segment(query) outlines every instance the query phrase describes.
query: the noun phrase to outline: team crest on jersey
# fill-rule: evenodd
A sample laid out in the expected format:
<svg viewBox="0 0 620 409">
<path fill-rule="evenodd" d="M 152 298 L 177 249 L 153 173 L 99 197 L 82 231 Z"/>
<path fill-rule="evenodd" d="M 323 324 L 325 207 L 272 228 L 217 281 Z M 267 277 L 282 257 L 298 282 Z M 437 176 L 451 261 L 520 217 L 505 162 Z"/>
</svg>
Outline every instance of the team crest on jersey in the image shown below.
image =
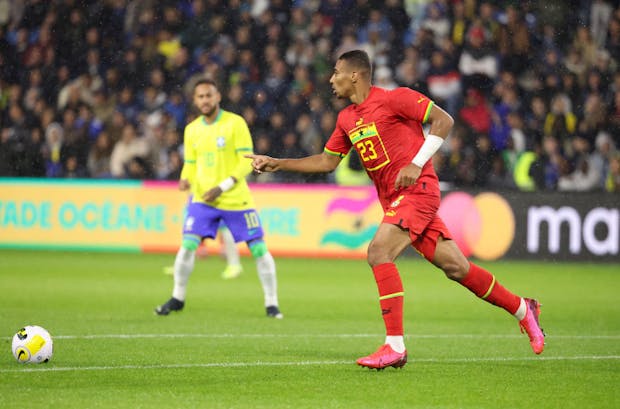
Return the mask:
<svg viewBox="0 0 620 409">
<path fill-rule="evenodd" d="M 404 195 L 401 195 L 394 201 L 389 206 L 393 208 L 398 206 L 403 198 L 404 198 Z"/>
<path fill-rule="evenodd" d="M 220 136 L 216 138 L 216 144 L 218 148 L 224 148 L 225 146 L 225 138 L 224 136 Z"/>
</svg>

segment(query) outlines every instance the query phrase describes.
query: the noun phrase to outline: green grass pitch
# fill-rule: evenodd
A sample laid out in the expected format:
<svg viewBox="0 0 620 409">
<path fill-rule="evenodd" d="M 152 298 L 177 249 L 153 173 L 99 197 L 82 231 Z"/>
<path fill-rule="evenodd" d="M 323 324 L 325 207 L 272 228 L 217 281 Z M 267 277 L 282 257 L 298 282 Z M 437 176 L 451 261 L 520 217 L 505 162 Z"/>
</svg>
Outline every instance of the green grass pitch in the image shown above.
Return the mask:
<svg viewBox="0 0 620 409">
<path fill-rule="evenodd" d="M 198 260 L 190 283 L 185 311 L 165 317 L 154 316 L 152 309 L 170 296 L 172 278 L 162 273 L 163 267 L 172 263 L 174 255 L 85 253 L 3 250 L 0 259 L 0 408 L 445 408 L 620 408 L 620 264 L 508 262 L 480 263 L 491 270 L 504 285 L 520 294 L 538 298 L 543 304 L 541 323 L 547 334 L 547 348 L 540 357 L 531 352 L 526 335 L 520 334 L 516 320 L 506 313 L 475 298 L 471 293 L 443 277 L 441 272 L 418 258 L 398 260 L 405 288 L 405 330 L 410 362 L 403 368 L 374 371 L 355 366 L 355 359 L 377 349 L 384 337 L 376 289 L 371 273 L 364 260 L 276 259 L 283 321 L 265 318 L 260 287 L 252 259 L 244 258 L 244 273 L 237 280 L 225 281 L 218 276 L 225 265 L 218 255 Z M 10 353 L 10 339 L 17 329 L 26 324 L 39 324 L 50 331 L 54 339 L 54 357 L 48 364 L 20 365 Z"/>
</svg>

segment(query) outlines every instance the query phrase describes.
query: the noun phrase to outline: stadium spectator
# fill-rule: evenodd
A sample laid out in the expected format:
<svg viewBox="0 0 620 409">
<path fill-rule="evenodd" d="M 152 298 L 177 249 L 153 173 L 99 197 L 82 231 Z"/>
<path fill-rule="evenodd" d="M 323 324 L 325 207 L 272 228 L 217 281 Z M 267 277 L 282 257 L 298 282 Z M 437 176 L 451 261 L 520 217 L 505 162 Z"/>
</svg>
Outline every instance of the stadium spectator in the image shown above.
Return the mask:
<svg viewBox="0 0 620 409">
<path fill-rule="evenodd" d="M 508 5 L 505 10 L 505 16 L 506 22 L 499 27 L 498 34 L 498 49 L 500 57 L 502 69 L 513 73 L 517 75 L 523 73 L 529 66 L 531 59 L 532 61 L 529 29 L 521 12 L 514 5 Z"/>
<path fill-rule="evenodd" d="M 124 176 L 128 179 L 136 179 L 140 180 L 145 179 L 154 179 L 154 173 L 149 162 L 146 161 L 143 157 L 139 156 L 135 156 L 130 158 L 128 162 L 125 165 Z"/>
<path fill-rule="evenodd" d="M 616 65 L 620 63 L 620 15 L 616 11 L 616 14 L 611 20 L 609 24 L 609 29 L 607 37 L 605 43 L 605 48 L 609 51 L 611 56 L 615 62 Z"/>
<path fill-rule="evenodd" d="M 183 163 L 181 152 L 176 149 L 168 149 L 168 167 L 166 172 L 163 178 L 164 180 L 177 181 L 180 179 Z"/>
<path fill-rule="evenodd" d="M 503 159 L 501 156 L 494 156 L 492 160 L 491 168 L 488 174 L 485 186 L 490 189 L 501 191 L 517 189 L 512 172 L 507 168 Z"/>
<path fill-rule="evenodd" d="M 23 176 L 40 177 L 45 176 L 45 163 L 44 152 L 45 140 L 42 132 L 40 128 L 34 127 L 30 133 L 30 137 L 27 143 L 26 151 L 24 153 L 24 161 L 27 165 L 26 166 L 29 170 L 27 175 Z"/>
<path fill-rule="evenodd" d="M 594 93 L 586 96 L 583 105 L 583 111 L 577 127 L 577 132 L 579 136 L 586 138 L 592 147 L 598 135 L 606 130 L 606 123 L 608 115 L 608 109 L 602 98 L 602 94 Z"/>
<path fill-rule="evenodd" d="M 498 41 L 501 24 L 497 18 L 498 10 L 493 1 L 483 0 L 479 3 L 478 10 L 478 21 L 474 21 L 472 26 L 478 26 L 482 28 L 483 42 L 490 44 L 494 47 Z"/>
<path fill-rule="evenodd" d="M 547 105 L 543 96 L 539 94 L 536 94 L 531 97 L 529 105 L 525 112 L 525 130 L 527 135 L 529 135 L 529 139 L 533 142 L 540 142 L 542 139 L 544 125 L 548 112 Z M 528 150 L 532 148 L 534 144 L 527 146 Z"/>
<path fill-rule="evenodd" d="M 69 150 L 64 160 L 63 165 L 63 178 L 84 178 L 88 176 L 87 169 L 83 166 L 78 158 L 77 151 Z"/>
<path fill-rule="evenodd" d="M 300 135 L 299 140 L 300 147 L 306 152 L 311 154 L 318 153 L 321 151 L 323 144 L 323 140 L 317 126 L 313 122 L 310 115 L 306 113 L 299 113 L 295 126 L 295 131 Z"/>
<path fill-rule="evenodd" d="M 121 138 L 118 142 L 116 142 L 112 151 L 110 159 L 110 170 L 113 177 L 118 178 L 123 178 L 127 177 L 127 166 L 131 160 L 133 158 L 137 156 L 142 157 L 148 156 L 150 149 L 146 140 L 142 137 L 138 136 L 135 126 L 131 123 L 127 123 L 123 126 Z"/>
<path fill-rule="evenodd" d="M 482 188 L 487 186 L 487 182 L 492 169 L 494 157 L 498 156 L 498 151 L 494 149 L 491 140 L 487 134 L 478 134 L 475 139 L 475 147 L 473 151 L 473 155 L 475 175 L 472 182 L 473 187 Z"/>
<path fill-rule="evenodd" d="M 491 113 L 491 126 L 489 130 L 489 135 L 491 139 L 493 148 L 497 152 L 501 151 L 505 148 L 511 133 L 511 128 L 508 122 L 509 113 L 516 112 L 520 109 L 520 101 L 514 88 L 504 85 L 498 93 L 499 100 L 493 107 Z"/>
<path fill-rule="evenodd" d="M 112 151 L 114 146 L 107 132 L 103 131 L 98 134 L 98 135 L 88 154 L 87 167 L 89 175 L 94 178 L 112 178 L 111 167 L 110 169 Z"/>
<path fill-rule="evenodd" d="M 92 107 L 92 111 L 94 116 L 102 125 L 102 130 L 108 126 L 112 119 L 115 107 L 115 97 L 110 98 L 108 92 L 104 86 L 102 88 L 94 92 L 94 98 Z"/>
<path fill-rule="evenodd" d="M 605 190 L 605 183 L 610 167 L 610 163 L 612 156 L 616 154 L 616 147 L 612 139 L 608 133 L 602 132 L 596 137 L 594 150 L 590 155 L 590 159 L 589 163 L 601 177 L 598 184 L 598 188 Z"/>
<path fill-rule="evenodd" d="M 469 88 L 466 93 L 464 106 L 459 111 L 459 117 L 464 125 L 468 127 L 472 132 L 483 133 L 488 133 L 491 127 L 492 118 L 492 114 L 485 97 L 480 91 L 474 88 Z"/>
<path fill-rule="evenodd" d="M 55 122 L 53 122 L 46 127 L 45 138 L 46 143 L 44 147 L 45 167 L 45 175 L 48 177 L 61 177 L 63 173 L 63 170 L 61 158 L 63 155 L 63 129 L 61 125 Z"/>
<path fill-rule="evenodd" d="M 427 73 L 427 81 L 429 94 L 436 102 L 445 107 L 447 112 L 455 117 L 462 102 L 461 76 L 453 62 L 441 50 L 437 50 L 432 53 L 430 61 L 430 66 Z"/>
<path fill-rule="evenodd" d="M 463 76 L 464 88 L 475 88 L 481 90 L 486 94 L 490 93 L 499 70 L 497 59 L 487 42 L 485 33 L 479 22 L 473 24 L 468 33 L 466 45 L 461 55 L 458 66 Z"/>
<path fill-rule="evenodd" d="M 450 21 L 447 15 L 448 10 L 442 2 L 431 2 L 426 9 L 426 16 L 421 26 L 422 28 L 431 31 L 434 43 L 438 46 L 449 36 L 450 30 Z"/>
<path fill-rule="evenodd" d="M 118 101 L 116 104 L 116 110 L 127 120 L 133 123 L 137 123 L 141 110 L 141 106 L 138 100 L 135 95 L 134 90 L 129 86 L 124 86 L 120 91 L 118 95 Z"/>
<path fill-rule="evenodd" d="M 403 5 L 404 2 L 400 0 L 386 0 L 383 5 L 383 12 L 386 18 L 387 18 L 392 29 L 390 38 L 388 40 L 390 43 L 390 61 L 394 63 L 397 61 L 398 56 L 401 56 L 405 44 L 409 35 L 408 28 L 410 21 L 410 19 Z"/>
<path fill-rule="evenodd" d="M 542 144 L 537 144 L 535 150 L 536 154 L 536 158 L 531 164 L 529 173 L 533 180 L 537 189 L 551 191 L 556 189 L 559 178 L 565 171 L 567 167 L 566 159 L 563 155 L 558 139 L 555 136 L 549 135 L 543 138 Z"/>
<path fill-rule="evenodd" d="M 588 140 L 580 135 L 572 139 L 572 172 L 559 177 L 558 182 L 558 190 L 563 191 L 592 191 L 601 188 L 601 171 L 598 167 L 594 166 L 590 152 L 590 145 Z"/>
<path fill-rule="evenodd" d="M 76 121 L 76 126 L 84 129 L 85 136 L 87 140 L 86 146 L 89 147 L 94 142 L 98 135 L 103 129 L 103 123 L 97 118 L 93 115 L 91 105 L 87 104 L 80 104 L 77 111 L 78 115 Z"/>
<path fill-rule="evenodd" d="M 527 135 L 525 134 L 523 120 L 519 111 L 514 110 L 508 113 L 507 118 L 507 123 L 510 130 L 509 136 L 506 142 L 506 148 L 512 147 L 512 148 L 517 154 L 525 151 L 528 146 L 533 146 L 533 141 L 529 139 Z"/>
<path fill-rule="evenodd" d="M 582 62 L 585 70 L 592 68 L 595 64 L 597 58 L 597 54 L 599 49 L 592 37 L 591 32 L 587 26 L 578 26 L 572 44 L 572 46 L 569 51 L 574 51 Z"/>
<path fill-rule="evenodd" d="M 426 85 L 423 79 L 429 65 L 425 61 L 420 55 L 419 51 L 413 47 L 406 47 L 403 60 L 396 66 L 395 79 L 401 87 L 402 86 L 413 87 L 417 89 L 426 89 Z"/>
<path fill-rule="evenodd" d="M 547 114 L 544 125 L 544 135 L 554 137 L 563 148 L 566 148 L 567 143 L 570 143 L 570 139 L 575 133 L 577 125 L 577 116 L 573 113 L 571 103 L 567 95 L 563 93 L 559 93 L 554 96 L 551 102 L 550 112 Z"/>
<path fill-rule="evenodd" d="M 593 0 L 590 10 L 590 23 L 592 36 L 597 45 L 601 46 L 604 44 L 607 32 L 607 28 L 612 15 L 613 9 L 611 5 L 605 0 Z"/>
</svg>

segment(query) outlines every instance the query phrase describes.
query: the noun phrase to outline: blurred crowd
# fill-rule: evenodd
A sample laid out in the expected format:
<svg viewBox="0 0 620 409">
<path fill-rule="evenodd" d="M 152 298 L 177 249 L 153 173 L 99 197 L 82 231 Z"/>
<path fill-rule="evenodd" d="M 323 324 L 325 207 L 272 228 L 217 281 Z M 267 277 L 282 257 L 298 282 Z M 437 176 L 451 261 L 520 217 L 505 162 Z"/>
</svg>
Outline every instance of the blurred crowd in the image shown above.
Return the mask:
<svg viewBox="0 0 620 409">
<path fill-rule="evenodd" d="M 0 176 L 178 180 L 182 166 L 183 127 L 196 115 L 192 108 L 191 89 L 194 80 L 205 75 L 220 83 L 223 108 L 241 114 L 249 124 L 257 153 L 289 158 L 319 153 L 332 131 L 338 111 L 349 103 L 332 97 L 329 82 L 335 60 L 343 52 L 359 48 L 366 50 L 374 63 L 373 84 L 387 89 L 405 85 L 427 94 L 456 119 L 454 131 L 432 161 L 444 184 L 458 188 L 517 189 L 527 191 L 620 191 L 620 71 L 620 1 L 590 0 L 501 1 L 483 0 L 303 0 L 295 1 L 273 0 L 0 0 Z M 346 183 L 363 170 L 353 155 L 342 167 L 346 175 L 320 175 L 270 174 L 257 181 Z"/>
</svg>

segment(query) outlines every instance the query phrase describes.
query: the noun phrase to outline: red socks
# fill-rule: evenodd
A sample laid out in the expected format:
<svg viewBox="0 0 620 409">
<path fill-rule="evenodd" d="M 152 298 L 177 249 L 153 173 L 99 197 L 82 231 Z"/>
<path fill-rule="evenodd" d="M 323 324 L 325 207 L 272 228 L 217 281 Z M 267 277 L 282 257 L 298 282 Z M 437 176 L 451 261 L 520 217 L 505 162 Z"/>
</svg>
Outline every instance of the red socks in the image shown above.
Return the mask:
<svg viewBox="0 0 620 409">
<path fill-rule="evenodd" d="M 394 263 L 383 263 L 372 268 L 379 294 L 379 299 L 387 336 L 403 336 L 403 304 L 404 292 L 400 275 Z M 468 274 L 459 282 L 480 298 L 504 309 L 514 316 L 520 305 L 521 298 L 508 290 L 500 284 L 490 272 L 470 262 L 470 268 Z"/>
<path fill-rule="evenodd" d="M 496 281 L 495 277 L 491 273 L 480 267 L 470 262 L 470 268 L 468 274 L 459 282 L 480 298 L 488 302 L 504 309 L 509 313 L 514 315 L 520 305 L 521 297 L 512 293 Z"/>
<path fill-rule="evenodd" d="M 377 265 L 372 268 L 378 288 L 380 304 L 387 336 L 403 336 L 403 301 L 404 293 L 401 278 L 397 269 L 394 263 L 385 263 Z"/>
</svg>

